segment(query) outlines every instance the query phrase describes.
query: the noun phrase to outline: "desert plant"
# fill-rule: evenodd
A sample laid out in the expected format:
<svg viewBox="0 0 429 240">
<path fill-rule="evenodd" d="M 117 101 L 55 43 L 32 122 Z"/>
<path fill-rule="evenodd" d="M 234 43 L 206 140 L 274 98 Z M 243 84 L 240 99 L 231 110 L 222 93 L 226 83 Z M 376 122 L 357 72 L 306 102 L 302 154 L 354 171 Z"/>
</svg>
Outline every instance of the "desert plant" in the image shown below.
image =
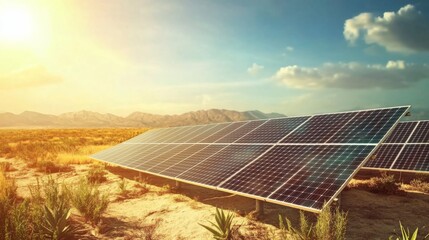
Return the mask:
<svg viewBox="0 0 429 240">
<path fill-rule="evenodd" d="M 61 202 L 54 208 L 50 208 L 46 205 L 43 207 L 44 211 L 44 215 L 43 221 L 40 226 L 41 228 L 41 235 L 46 239 L 64 240 L 65 239 L 74 239 L 78 235 L 79 231 L 78 229 L 70 224 L 70 215 L 71 209 L 67 206 L 65 202 Z"/>
<path fill-rule="evenodd" d="M 0 199 L 4 199 L 15 200 L 17 197 L 17 192 L 16 194 L 17 187 L 15 183 L 14 179 L 9 178 L 4 172 L 0 170 Z"/>
<path fill-rule="evenodd" d="M 300 213 L 300 225 L 299 229 L 292 226 L 291 221 L 287 218 L 284 220 L 279 214 L 280 235 L 280 239 L 287 239 L 308 240 L 312 239 L 323 240 L 338 240 L 345 239 L 346 226 L 347 222 L 347 213 L 342 212 L 337 207 L 333 213 L 328 205 L 323 210 L 317 217 L 316 223 L 314 225 L 310 224 L 308 220 L 302 211 Z"/>
<path fill-rule="evenodd" d="M 232 224 L 234 217 L 232 213 L 225 214 L 225 212 L 216 208 L 215 220 L 214 222 L 210 221 L 209 220 L 210 225 L 208 225 L 198 224 L 200 225 L 212 233 L 214 239 L 219 240 L 227 240 L 231 239 L 232 236 L 233 226 Z"/>
<path fill-rule="evenodd" d="M 306 240 L 311 239 L 313 231 L 313 225 L 310 224 L 307 218 L 304 213 L 304 212 L 300 211 L 300 226 L 299 230 L 293 227 L 290 220 L 287 218 L 285 218 L 285 222 L 280 214 L 279 216 L 280 239 L 293 239 Z"/>
<path fill-rule="evenodd" d="M 0 171 L 8 172 L 14 170 L 14 168 L 13 168 L 11 163 L 9 162 L 0 162 Z"/>
<path fill-rule="evenodd" d="M 417 227 L 411 235 L 410 232 L 409 228 L 405 228 L 402 224 L 400 220 L 399 222 L 401 234 L 400 236 L 395 236 L 391 235 L 389 238 L 389 240 L 417 240 L 418 234 L 418 229 Z M 429 238 L 429 234 L 424 237 L 424 239 L 425 239 Z"/>
<path fill-rule="evenodd" d="M 91 184 L 85 179 L 81 179 L 76 185 L 75 187 L 72 187 L 67 190 L 69 198 L 72 204 L 86 219 L 95 224 L 98 223 L 102 215 L 106 210 L 109 204 L 108 194 L 104 194 L 99 190 L 98 186 Z"/>
<path fill-rule="evenodd" d="M 410 185 L 412 189 L 427 193 L 429 193 L 429 182 L 425 182 L 420 179 L 415 179 L 410 182 Z"/>
<path fill-rule="evenodd" d="M 128 191 L 129 192 L 127 188 L 127 180 L 126 182 L 125 178 L 121 178 L 121 179 L 118 183 L 118 187 L 120 191 L 120 195 L 124 195 L 123 196 L 127 195 Z"/>
<path fill-rule="evenodd" d="M 106 174 L 104 166 L 97 164 L 98 165 L 93 165 L 88 172 L 87 177 L 88 182 L 93 183 L 101 183 L 107 181 Z"/>
<path fill-rule="evenodd" d="M 383 172 L 380 177 L 374 177 L 370 179 L 369 186 L 369 191 L 376 193 L 389 194 L 395 194 L 399 192 L 400 190 L 399 191 L 400 184 L 396 183 L 396 181 L 394 175 L 388 175 L 387 173 Z"/>
<path fill-rule="evenodd" d="M 11 239 L 9 240 L 17 239 L 24 240 L 31 239 L 35 239 L 36 235 L 33 228 L 34 224 L 32 217 L 31 211 L 32 211 L 31 207 L 30 202 L 26 201 L 19 203 L 13 203 L 9 201 L 6 206 L 2 207 L 7 207 L 0 217 L 0 239 Z"/>
</svg>

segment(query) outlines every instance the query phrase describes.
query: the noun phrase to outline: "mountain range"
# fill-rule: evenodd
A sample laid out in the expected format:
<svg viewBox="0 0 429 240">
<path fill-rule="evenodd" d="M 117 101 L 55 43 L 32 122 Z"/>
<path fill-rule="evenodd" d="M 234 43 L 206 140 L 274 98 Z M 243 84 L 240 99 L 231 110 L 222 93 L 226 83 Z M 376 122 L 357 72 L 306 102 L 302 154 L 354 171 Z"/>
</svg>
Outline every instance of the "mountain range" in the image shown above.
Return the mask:
<svg viewBox="0 0 429 240">
<path fill-rule="evenodd" d="M 227 122 L 282 117 L 286 116 L 278 113 L 265 113 L 258 111 L 246 111 L 242 112 L 230 110 L 218 109 L 212 109 L 208 110 L 202 110 L 184 113 L 177 115 L 161 115 L 139 112 L 135 112 L 125 117 L 123 117 L 108 113 L 102 113 L 87 111 L 70 112 L 57 115 L 38 113 L 39 112 L 26 111 L 19 114 L 7 113 L 0 113 L 0 128 L 97 128 L 120 127 L 158 127 L 177 126 L 223 122 Z"/>
</svg>

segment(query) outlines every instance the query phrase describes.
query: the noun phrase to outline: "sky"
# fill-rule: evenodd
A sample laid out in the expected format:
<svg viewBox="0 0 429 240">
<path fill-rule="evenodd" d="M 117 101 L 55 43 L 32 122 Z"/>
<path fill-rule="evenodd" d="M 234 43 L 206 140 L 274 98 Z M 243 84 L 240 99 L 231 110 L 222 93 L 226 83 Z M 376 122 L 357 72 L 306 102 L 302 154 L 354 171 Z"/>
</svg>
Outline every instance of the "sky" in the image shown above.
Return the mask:
<svg viewBox="0 0 429 240">
<path fill-rule="evenodd" d="M 170 1 L 118 1 L 81 0 L 67 1 L 8 1 L 0 0 L 0 112 L 20 113 L 27 110 L 53 114 L 84 110 L 115 114 L 125 116 L 136 111 L 158 114 L 176 114 L 204 109 L 256 110 L 282 113 L 290 116 L 402 105 L 411 105 L 413 119 L 429 119 L 429 1 L 369 0 L 330 0 L 312 1 L 304 0 L 266 1 L 247 0 L 227 1 L 190 0 Z"/>
</svg>

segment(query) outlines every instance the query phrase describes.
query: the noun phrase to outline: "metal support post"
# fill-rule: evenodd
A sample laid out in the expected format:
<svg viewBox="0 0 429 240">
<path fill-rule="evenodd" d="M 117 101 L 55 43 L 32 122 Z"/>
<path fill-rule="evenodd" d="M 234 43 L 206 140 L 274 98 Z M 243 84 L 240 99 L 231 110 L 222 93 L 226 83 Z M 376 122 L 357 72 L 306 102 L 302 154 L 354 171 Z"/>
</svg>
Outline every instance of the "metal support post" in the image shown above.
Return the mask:
<svg viewBox="0 0 429 240">
<path fill-rule="evenodd" d="M 180 190 L 182 186 L 182 183 L 179 181 L 175 181 L 175 188 L 176 190 Z"/>
<path fill-rule="evenodd" d="M 256 200 L 256 213 L 260 216 L 264 214 L 264 202 L 260 200 Z"/>
</svg>

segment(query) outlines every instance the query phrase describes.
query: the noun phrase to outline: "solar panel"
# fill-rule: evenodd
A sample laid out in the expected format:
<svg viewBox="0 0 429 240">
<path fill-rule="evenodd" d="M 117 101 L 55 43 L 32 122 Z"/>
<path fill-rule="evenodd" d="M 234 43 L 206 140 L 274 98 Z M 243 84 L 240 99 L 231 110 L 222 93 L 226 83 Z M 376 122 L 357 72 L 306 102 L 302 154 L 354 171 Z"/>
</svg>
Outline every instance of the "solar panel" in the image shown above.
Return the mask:
<svg viewBox="0 0 429 240">
<path fill-rule="evenodd" d="M 417 124 L 417 122 L 400 122 L 395 128 L 393 131 L 386 140 L 385 143 L 405 143 L 411 134 Z"/>
<path fill-rule="evenodd" d="M 266 151 L 271 146 L 263 145 L 229 145 L 220 151 L 204 160 L 197 163 L 197 164 L 181 174 L 177 176 L 179 178 L 204 184 L 216 186 L 234 173 L 242 168 L 248 163 Z"/>
<path fill-rule="evenodd" d="M 429 143 L 429 121 L 419 121 L 419 123 L 416 128 L 409 141 L 411 143 Z"/>
<path fill-rule="evenodd" d="M 164 171 L 171 167 L 172 166 L 180 162 L 194 154 L 204 149 L 208 145 L 197 144 L 195 145 L 183 145 L 187 147 L 187 148 L 175 154 L 165 158 L 164 160 L 159 160 L 159 162 L 153 166 L 149 168 L 148 167 L 148 171 L 155 173 L 159 173 Z"/>
<path fill-rule="evenodd" d="M 382 143 L 380 147 L 365 165 L 364 168 L 368 169 L 415 172 L 429 172 L 429 157 L 428 153 L 429 145 L 429 121 L 411 121 L 409 122 L 402 122 L 398 124 L 384 143 Z"/>
<path fill-rule="evenodd" d="M 295 117 L 287 118 L 271 119 L 261 126 L 240 138 L 237 142 L 240 143 L 276 143 L 310 117 L 307 116 L 305 117 Z"/>
<path fill-rule="evenodd" d="M 230 190 L 255 195 L 311 208 L 321 209 L 324 202 L 329 200 L 347 180 L 353 172 L 362 162 L 375 147 L 374 145 L 285 145 L 281 146 L 276 146 L 270 151 L 224 183 L 220 187 Z"/>
<path fill-rule="evenodd" d="M 407 112 L 409 107 L 399 107 L 297 117 L 289 117 L 261 120 L 179 127 L 151 130 L 112 148 L 93 155 L 95 159 L 111 163 L 176 180 L 249 197 L 315 212 L 320 212 L 326 202 L 328 205 L 372 154 L 380 142 L 403 115 Z M 420 161 L 416 157 L 416 165 Z"/>
<path fill-rule="evenodd" d="M 266 120 L 260 120 L 256 121 L 250 121 L 233 131 L 221 138 L 216 141 L 216 143 L 230 143 L 234 142 L 238 139 L 242 137 L 260 126 L 268 121 Z"/>
<path fill-rule="evenodd" d="M 172 177 L 176 177 L 186 171 L 200 162 L 203 161 L 221 150 L 227 146 L 228 145 L 206 145 L 206 147 L 199 151 L 183 159 L 180 159 L 178 162 L 166 169 L 159 173 L 161 174 Z"/>
<path fill-rule="evenodd" d="M 398 144 L 390 145 L 384 145 L 382 144 L 371 157 L 365 165 L 365 167 L 374 168 L 390 168 L 393 162 L 396 158 L 398 154 L 401 150 L 402 149 L 402 145 Z"/>
<path fill-rule="evenodd" d="M 393 163 L 392 169 L 417 170 L 423 171 L 429 171 L 429 144 L 406 144 L 403 150 L 394 164 Z"/>
</svg>

